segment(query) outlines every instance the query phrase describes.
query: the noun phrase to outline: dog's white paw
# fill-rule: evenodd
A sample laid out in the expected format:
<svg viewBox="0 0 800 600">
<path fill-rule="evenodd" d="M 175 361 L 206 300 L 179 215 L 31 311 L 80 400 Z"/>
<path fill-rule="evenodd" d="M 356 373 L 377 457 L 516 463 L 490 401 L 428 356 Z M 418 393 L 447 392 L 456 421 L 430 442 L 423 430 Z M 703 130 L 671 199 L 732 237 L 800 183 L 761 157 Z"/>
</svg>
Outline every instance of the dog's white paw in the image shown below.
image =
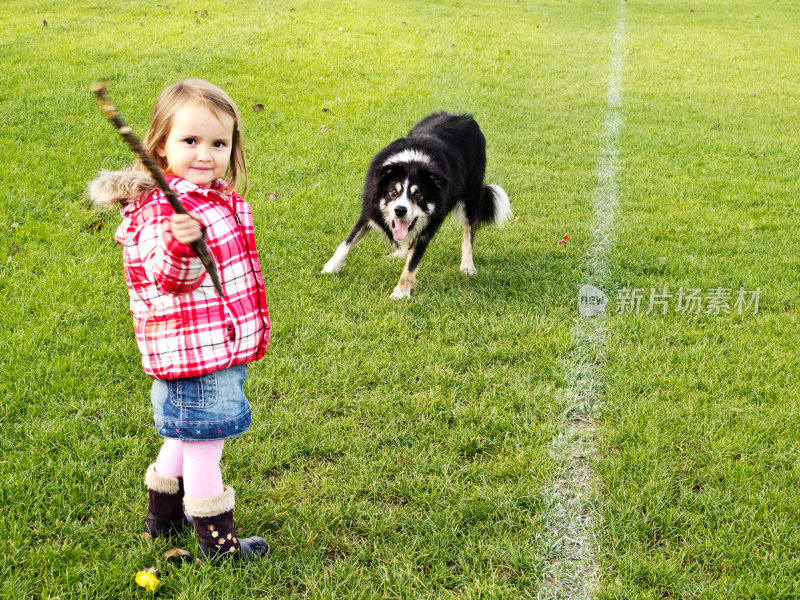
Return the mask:
<svg viewBox="0 0 800 600">
<path fill-rule="evenodd" d="M 342 243 L 337 249 L 331 259 L 327 262 L 323 268 L 322 273 L 337 273 L 341 271 L 345 265 L 351 247 L 344 243 Z"/>
<path fill-rule="evenodd" d="M 401 299 L 410 298 L 411 293 L 410 289 L 401 288 L 399 285 L 394 290 L 390 296 L 393 299 Z"/>
<path fill-rule="evenodd" d="M 477 269 L 473 266 L 461 266 L 460 271 L 470 276 L 478 274 L 477 273 Z"/>
<path fill-rule="evenodd" d="M 388 258 L 406 258 L 408 254 L 408 249 L 399 249 L 389 255 L 388 254 Z"/>
<path fill-rule="evenodd" d="M 327 274 L 331 274 L 340 272 L 344 266 L 344 263 L 337 262 L 332 258 L 328 263 L 327 262 L 320 273 Z"/>
</svg>

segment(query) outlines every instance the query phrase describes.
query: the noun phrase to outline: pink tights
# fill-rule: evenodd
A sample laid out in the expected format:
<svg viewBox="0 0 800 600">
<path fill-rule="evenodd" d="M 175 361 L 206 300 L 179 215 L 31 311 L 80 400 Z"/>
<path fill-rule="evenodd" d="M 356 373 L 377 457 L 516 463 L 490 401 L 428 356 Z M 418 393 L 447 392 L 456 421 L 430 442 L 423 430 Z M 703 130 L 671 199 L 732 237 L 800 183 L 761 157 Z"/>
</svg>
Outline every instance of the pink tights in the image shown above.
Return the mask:
<svg viewBox="0 0 800 600">
<path fill-rule="evenodd" d="M 192 441 L 185 441 L 168 438 L 164 440 L 155 465 L 156 472 L 162 475 L 172 477 L 179 477 L 183 476 L 185 496 L 191 498 L 207 498 L 221 495 L 224 491 L 220 466 L 224 440 Z"/>
</svg>

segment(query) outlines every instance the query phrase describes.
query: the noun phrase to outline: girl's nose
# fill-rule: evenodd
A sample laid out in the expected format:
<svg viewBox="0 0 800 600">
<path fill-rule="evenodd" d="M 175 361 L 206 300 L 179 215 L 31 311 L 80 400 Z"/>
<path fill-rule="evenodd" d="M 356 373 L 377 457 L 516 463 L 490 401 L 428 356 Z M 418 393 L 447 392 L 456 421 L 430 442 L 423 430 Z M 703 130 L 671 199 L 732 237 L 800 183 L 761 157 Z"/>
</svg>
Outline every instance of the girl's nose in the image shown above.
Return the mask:
<svg viewBox="0 0 800 600">
<path fill-rule="evenodd" d="M 211 155 L 209 147 L 203 144 L 199 144 L 197 147 L 197 159 L 205 161 L 210 160 Z"/>
</svg>

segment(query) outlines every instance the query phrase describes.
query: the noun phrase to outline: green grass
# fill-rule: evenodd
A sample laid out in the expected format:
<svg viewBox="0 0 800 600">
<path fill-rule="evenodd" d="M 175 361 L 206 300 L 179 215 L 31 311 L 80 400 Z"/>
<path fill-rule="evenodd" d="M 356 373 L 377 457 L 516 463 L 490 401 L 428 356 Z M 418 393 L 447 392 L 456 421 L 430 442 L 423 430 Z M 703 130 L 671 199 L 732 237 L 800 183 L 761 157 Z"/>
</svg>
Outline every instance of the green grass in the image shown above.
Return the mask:
<svg viewBox="0 0 800 600">
<path fill-rule="evenodd" d="M 600 538 L 603 585 L 599 598 L 788 598 L 800 595 L 798 497 L 800 405 L 798 401 L 798 198 L 798 100 L 788 96 L 789 60 L 800 48 L 793 31 L 800 17 L 796 6 L 789 3 L 672 2 L 646 11 L 629 5 L 625 63 L 625 126 L 621 144 L 620 221 L 614 259 L 614 286 L 645 289 L 716 288 L 763 290 L 758 314 L 706 315 L 657 314 L 613 317 L 605 373 L 608 388 L 599 447 L 602 456 L 597 467 L 602 500 Z"/>
<path fill-rule="evenodd" d="M 496 598 L 549 597 L 549 497 L 555 466 L 548 450 L 563 421 L 558 400 L 567 384 L 576 298 L 593 229 L 591 209 L 611 50 L 620 5 L 615 1 L 274 2 L 76 3 L 56 0 L 40 6 L 11 0 L 0 9 L 0 162 L 5 170 L 0 197 L 0 428 L 0 501 L 6 529 L 0 549 L 0 596 L 11 598 L 134 598 L 148 595 L 133 583 L 134 572 L 158 564 L 164 576 L 159 598 Z M 630 2 L 626 9 L 618 211 L 608 294 L 624 288 L 762 288 L 760 312 L 754 315 L 610 315 L 602 373 L 605 387 L 596 461 L 599 598 L 789 598 L 798 595 L 798 368 L 798 141 L 796 75 L 798 11 L 791 2 Z M 94 212 L 83 196 L 85 184 L 102 168 L 122 168 L 132 157 L 93 103 L 88 85 L 107 76 L 112 98 L 136 131 L 143 135 L 153 101 L 163 87 L 183 77 L 202 77 L 227 89 L 242 111 L 257 235 L 274 329 L 269 354 L 251 367 L 246 388 L 255 412 L 252 430 L 227 444 L 222 473 L 238 493 L 237 531 L 266 536 L 274 547 L 269 560 L 233 568 L 173 567 L 160 559 L 168 544 L 146 545 L 139 537 L 146 505 L 143 474 L 159 448 L 130 322 L 119 247 L 112 240 L 119 216 Z M 488 135 L 488 180 L 506 188 L 518 219 L 502 230 L 481 230 L 476 243 L 476 278 L 458 272 L 460 233 L 449 221 L 428 250 L 413 298 L 401 303 L 388 298 L 402 267 L 376 235 L 358 245 L 340 276 L 318 274 L 357 216 L 363 173 L 373 153 L 432 110 L 471 111 Z M 179 543 L 196 548 L 188 532 Z"/>
</svg>

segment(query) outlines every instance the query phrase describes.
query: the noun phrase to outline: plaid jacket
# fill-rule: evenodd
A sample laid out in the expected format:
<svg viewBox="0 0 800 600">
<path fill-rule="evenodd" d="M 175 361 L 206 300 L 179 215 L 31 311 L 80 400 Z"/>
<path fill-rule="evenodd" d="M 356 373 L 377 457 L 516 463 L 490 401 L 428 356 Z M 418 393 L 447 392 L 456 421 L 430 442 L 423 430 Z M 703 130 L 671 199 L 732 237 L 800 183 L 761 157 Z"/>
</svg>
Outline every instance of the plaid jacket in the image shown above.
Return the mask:
<svg viewBox="0 0 800 600">
<path fill-rule="evenodd" d="M 168 221 L 173 210 L 161 191 L 157 189 L 120 207 L 123 218 L 114 238 L 124 247 L 124 266 L 137 343 L 142 355 L 142 364 L 147 374 L 158 379 L 172 379 L 197 376 L 260 359 L 268 346 L 270 325 L 263 278 L 256 250 L 251 207 L 235 192 L 226 193 L 220 188 L 202 188 L 182 179 L 167 175 L 168 180 L 188 210 L 194 212 L 205 227 L 206 243 L 217 268 L 225 295 L 224 300 L 219 298 L 199 259 L 191 248 L 177 241 L 171 234 Z"/>
</svg>

